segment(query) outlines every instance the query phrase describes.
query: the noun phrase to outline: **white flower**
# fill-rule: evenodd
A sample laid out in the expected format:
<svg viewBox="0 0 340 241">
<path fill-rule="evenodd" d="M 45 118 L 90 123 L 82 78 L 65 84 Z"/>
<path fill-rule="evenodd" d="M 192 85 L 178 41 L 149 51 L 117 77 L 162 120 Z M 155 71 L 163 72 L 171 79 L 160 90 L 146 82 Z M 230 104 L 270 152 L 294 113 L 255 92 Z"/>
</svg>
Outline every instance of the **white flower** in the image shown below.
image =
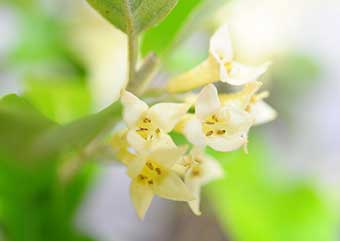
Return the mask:
<svg viewBox="0 0 340 241">
<path fill-rule="evenodd" d="M 142 219 L 150 205 L 155 194 L 163 198 L 179 201 L 190 201 L 194 200 L 194 197 L 188 189 L 180 177 L 171 169 L 174 164 L 179 161 L 185 152 L 184 148 L 179 148 L 169 145 L 158 145 L 157 148 L 154 144 L 152 148 L 138 150 L 137 153 L 136 158 L 128 164 L 128 174 L 131 178 L 130 193 L 132 201 L 139 217 Z"/>
<path fill-rule="evenodd" d="M 245 110 L 228 105 L 225 106 L 221 104 L 215 85 L 210 84 L 202 89 L 197 99 L 195 106 L 195 114 L 184 123 L 183 132 L 190 142 L 197 146 L 203 146 L 207 145 L 216 150 L 225 152 L 237 149 L 247 143 L 247 134 L 255 119 L 247 112 Z"/>
<path fill-rule="evenodd" d="M 227 25 L 224 25 L 217 30 L 210 40 L 209 54 L 208 58 L 199 65 L 185 73 L 178 76 L 170 81 L 168 85 L 168 90 L 171 92 L 178 92 L 187 91 L 213 82 L 220 81 L 237 86 L 246 84 L 257 80 L 268 68 L 270 64 L 269 62 L 263 64 L 259 66 L 250 66 L 242 64 L 234 60 L 234 54 Z"/>
<path fill-rule="evenodd" d="M 189 190 L 194 194 L 195 200 L 189 201 L 188 203 L 191 209 L 195 215 L 201 215 L 200 206 L 200 199 L 201 187 L 207 184 L 212 181 L 224 177 L 224 171 L 216 160 L 205 154 L 203 150 L 196 147 L 192 149 L 189 155 L 185 156 L 178 165 L 186 169 L 184 176 L 184 181 Z"/>
<path fill-rule="evenodd" d="M 210 41 L 210 53 L 215 59 L 218 63 L 220 67 L 220 77 L 222 82 L 228 83 L 232 85 L 243 85 L 250 82 L 257 80 L 258 77 L 265 73 L 271 63 L 266 63 L 256 67 L 244 65 L 234 60 L 234 55 L 231 43 L 228 26 L 226 24 L 219 29 L 216 32 L 212 37 Z"/>
<path fill-rule="evenodd" d="M 243 109 L 249 113 L 254 117 L 255 121 L 255 125 L 266 123 L 271 121 L 275 119 L 278 113 L 269 105 L 262 100 L 269 96 L 269 92 L 263 92 L 256 94 L 259 89 L 263 84 L 257 81 L 256 81 L 246 84 L 242 90 L 236 93 L 230 94 L 224 94 L 220 95 L 220 99 L 224 106 L 231 106 L 235 108 Z"/>
<path fill-rule="evenodd" d="M 121 99 L 124 109 L 123 114 L 123 118 L 129 129 L 127 136 L 128 141 L 131 146 L 135 148 L 139 146 L 145 146 L 149 141 L 157 142 L 162 141 L 166 143 L 172 143 L 171 138 L 166 134 L 171 131 L 182 116 L 186 113 L 190 106 L 189 104 L 169 103 L 162 103 L 156 104 L 149 108 L 147 104 L 128 91 L 123 91 Z"/>
</svg>

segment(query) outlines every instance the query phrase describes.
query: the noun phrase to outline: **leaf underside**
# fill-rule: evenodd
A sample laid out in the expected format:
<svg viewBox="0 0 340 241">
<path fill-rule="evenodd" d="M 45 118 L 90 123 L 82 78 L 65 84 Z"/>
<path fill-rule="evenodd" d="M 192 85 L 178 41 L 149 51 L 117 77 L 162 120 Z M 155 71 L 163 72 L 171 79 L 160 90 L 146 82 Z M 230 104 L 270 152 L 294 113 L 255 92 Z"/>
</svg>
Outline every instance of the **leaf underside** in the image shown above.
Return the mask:
<svg viewBox="0 0 340 241">
<path fill-rule="evenodd" d="M 90 5 L 99 12 L 102 16 L 119 29 L 124 32 L 128 34 L 136 34 L 140 33 L 153 26 L 157 24 L 164 19 L 177 4 L 178 0 L 87 0 Z"/>
</svg>

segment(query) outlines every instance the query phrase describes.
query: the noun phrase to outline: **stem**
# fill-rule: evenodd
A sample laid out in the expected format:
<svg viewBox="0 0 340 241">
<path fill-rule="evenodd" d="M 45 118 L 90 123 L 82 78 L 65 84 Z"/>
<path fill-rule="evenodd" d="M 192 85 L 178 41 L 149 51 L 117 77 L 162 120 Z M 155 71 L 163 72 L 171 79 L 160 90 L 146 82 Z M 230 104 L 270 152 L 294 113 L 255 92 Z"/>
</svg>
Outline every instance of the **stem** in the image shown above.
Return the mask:
<svg viewBox="0 0 340 241">
<path fill-rule="evenodd" d="M 129 70 L 128 79 L 129 87 L 131 84 L 135 79 L 136 71 L 136 67 L 138 55 L 138 41 L 137 37 L 134 34 L 130 33 L 132 34 L 128 34 L 128 65 Z"/>
</svg>

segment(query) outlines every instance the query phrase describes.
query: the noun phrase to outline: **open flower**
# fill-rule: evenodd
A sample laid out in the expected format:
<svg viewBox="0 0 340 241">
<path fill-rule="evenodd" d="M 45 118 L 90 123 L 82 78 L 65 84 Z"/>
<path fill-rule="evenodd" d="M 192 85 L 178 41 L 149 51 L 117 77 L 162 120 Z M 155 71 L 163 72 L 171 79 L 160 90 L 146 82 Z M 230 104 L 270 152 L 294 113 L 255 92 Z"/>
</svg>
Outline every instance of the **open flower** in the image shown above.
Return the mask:
<svg viewBox="0 0 340 241">
<path fill-rule="evenodd" d="M 177 77 L 169 82 L 168 89 L 171 92 L 178 92 L 190 90 L 212 82 L 221 81 L 233 85 L 242 85 L 257 80 L 269 67 L 270 63 L 266 63 L 259 66 L 250 66 L 242 64 L 234 60 L 234 55 L 228 28 L 225 24 L 211 37 L 210 41 L 209 56 L 205 61 L 193 69 Z"/>
<path fill-rule="evenodd" d="M 256 94 L 262 85 L 261 82 L 256 81 L 246 84 L 242 90 L 238 92 L 230 94 L 224 94 L 220 95 L 220 100 L 224 106 L 230 106 L 236 108 L 242 109 L 251 114 L 255 119 L 255 125 L 269 122 L 275 119 L 277 115 L 276 111 L 262 99 L 269 97 L 269 92 L 266 91 Z"/>
<path fill-rule="evenodd" d="M 200 199 L 201 187 L 207 184 L 212 181 L 224 177 L 224 172 L 223 170 L 216 160 L 205 154 L 203 149 L 195 147 L 191 150 L 190 154 L 182 158 L 181 162 L 177 163 L 177 169 L 179 165 L 183 170 L 185 168 L 184 181 L 189 190 L 194 194 L 195 200 L 189 201 L 188 203 L 191 209 L 195 215 L 201 215 L 200 206 Z"/>
<path fill-rule="evenodd" d="M 168 145 L 160 145 L 154 144 L 152 148 L 137 150 L 138 154 L 135 159 L 128 164 L 128 174 L 132 180 L 130 188 L 130 193 L 132 201 L 139 217 L 142 219 L 150 205 L 155 194 L 163 198 L 179 201 L 191 201 L 195 199 L 192 194 L 188 189 L 180 177 L 171 169 L 174 164 L 179 161 L 185 152 L 184 148 L 177 148 L 176 146 Z"/>
<path fill-rule="evenodd" d="M 195 145 L 203 147 L 203 146 L 207 145 L 218 151 L 231 151 L 239 148 L 247 142 L 247 135 L 248 131 L 254 122 L 254 118 L 249 113 L 242 109 L 229 105 L 225 106 L 220 102 L 216 87 L 210 83 L 209 85 L 203 88 L 198 97 L 195 106 L 195 115 L 186 118 L 185 123 L 181 125 L 183 126 L 182 131 L 189 141 Z"/>
<path fill-rule="evenodd" d="M 164 138 L 167 142 L 171 142 L 171 138 L 166 134 L 171 131 L 182 116 L 186 113 L 190 106 L 189 104 L 171 103 L 162 103 L 156 104 L 149 108 L 147 104 L 128 91 L 123 91 L 121 98 L 121 101 L 124 107 L 123 118 L 129 129 L 127 135 L 129 140 L 133 140 L 137 138 L 137 142 L 144 145 L 148 142 L 153 141 L 158 141 Z M 128 142 L 134 147 L 135 141 L 132 143 Z"/>
</svg>

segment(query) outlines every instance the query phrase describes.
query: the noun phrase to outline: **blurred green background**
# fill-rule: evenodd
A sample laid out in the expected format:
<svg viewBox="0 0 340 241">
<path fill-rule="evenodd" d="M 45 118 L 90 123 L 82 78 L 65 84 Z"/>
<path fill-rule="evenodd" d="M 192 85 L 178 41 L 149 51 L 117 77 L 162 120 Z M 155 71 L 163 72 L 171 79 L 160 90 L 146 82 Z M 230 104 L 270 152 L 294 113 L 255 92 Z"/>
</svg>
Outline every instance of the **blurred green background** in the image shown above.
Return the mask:
<svg viewBox="0 0 340 241">
<path fill-rule="evenodd" d="M 186 204 L 155 200 L 143 223 L 137 219 L 128 195 L 129 181 L 122 166 L 112 160 L 109 146 L 102 146 L 98 152 L 96 137 L 99 133 L 111 133 L 109 127 L 121 109 L 118 105 L 109 105 L 117 98 L 124 83 L 127 68 L 126 37 L 104 20 L 83 0 L 0 0 L 0 93 L 2 97 L 0 101 L 0 241 L 76 241 L 81 240 L 114 241 L 172 240 L 181 241 L 335 241 L 340 240 L 339 186 L 340 182 L 339 148 L 340 144 L 340 70 L 337 65 L 340 61 L 340 3 L 336 0 L 213 0 L 181 0 L 166 20 L 144 33 L 140 40 L 142 58 L 153 50 L 162 60 L 161 70 L 156 79 L 156 84 L 164 82 L 167 78 L 193 67 L 207 56 L 209 38 L 218 26 L 224 23 L 229 24 L 237 58 L 246 63 L 255 64 L 270 60 L 274 63 L 262 80 L 272 96 L 267 100 L 279 113 L 278 119 L 271 123 L 252 129 L 250 135 L 249 154 L 238 151 L 230 153 L 207 152 L 220 161 L 226 172 L 226 178 L 209 184 L 204 190 L 203 215 L 199 217 L 193 216 Z"/>
</svg>

